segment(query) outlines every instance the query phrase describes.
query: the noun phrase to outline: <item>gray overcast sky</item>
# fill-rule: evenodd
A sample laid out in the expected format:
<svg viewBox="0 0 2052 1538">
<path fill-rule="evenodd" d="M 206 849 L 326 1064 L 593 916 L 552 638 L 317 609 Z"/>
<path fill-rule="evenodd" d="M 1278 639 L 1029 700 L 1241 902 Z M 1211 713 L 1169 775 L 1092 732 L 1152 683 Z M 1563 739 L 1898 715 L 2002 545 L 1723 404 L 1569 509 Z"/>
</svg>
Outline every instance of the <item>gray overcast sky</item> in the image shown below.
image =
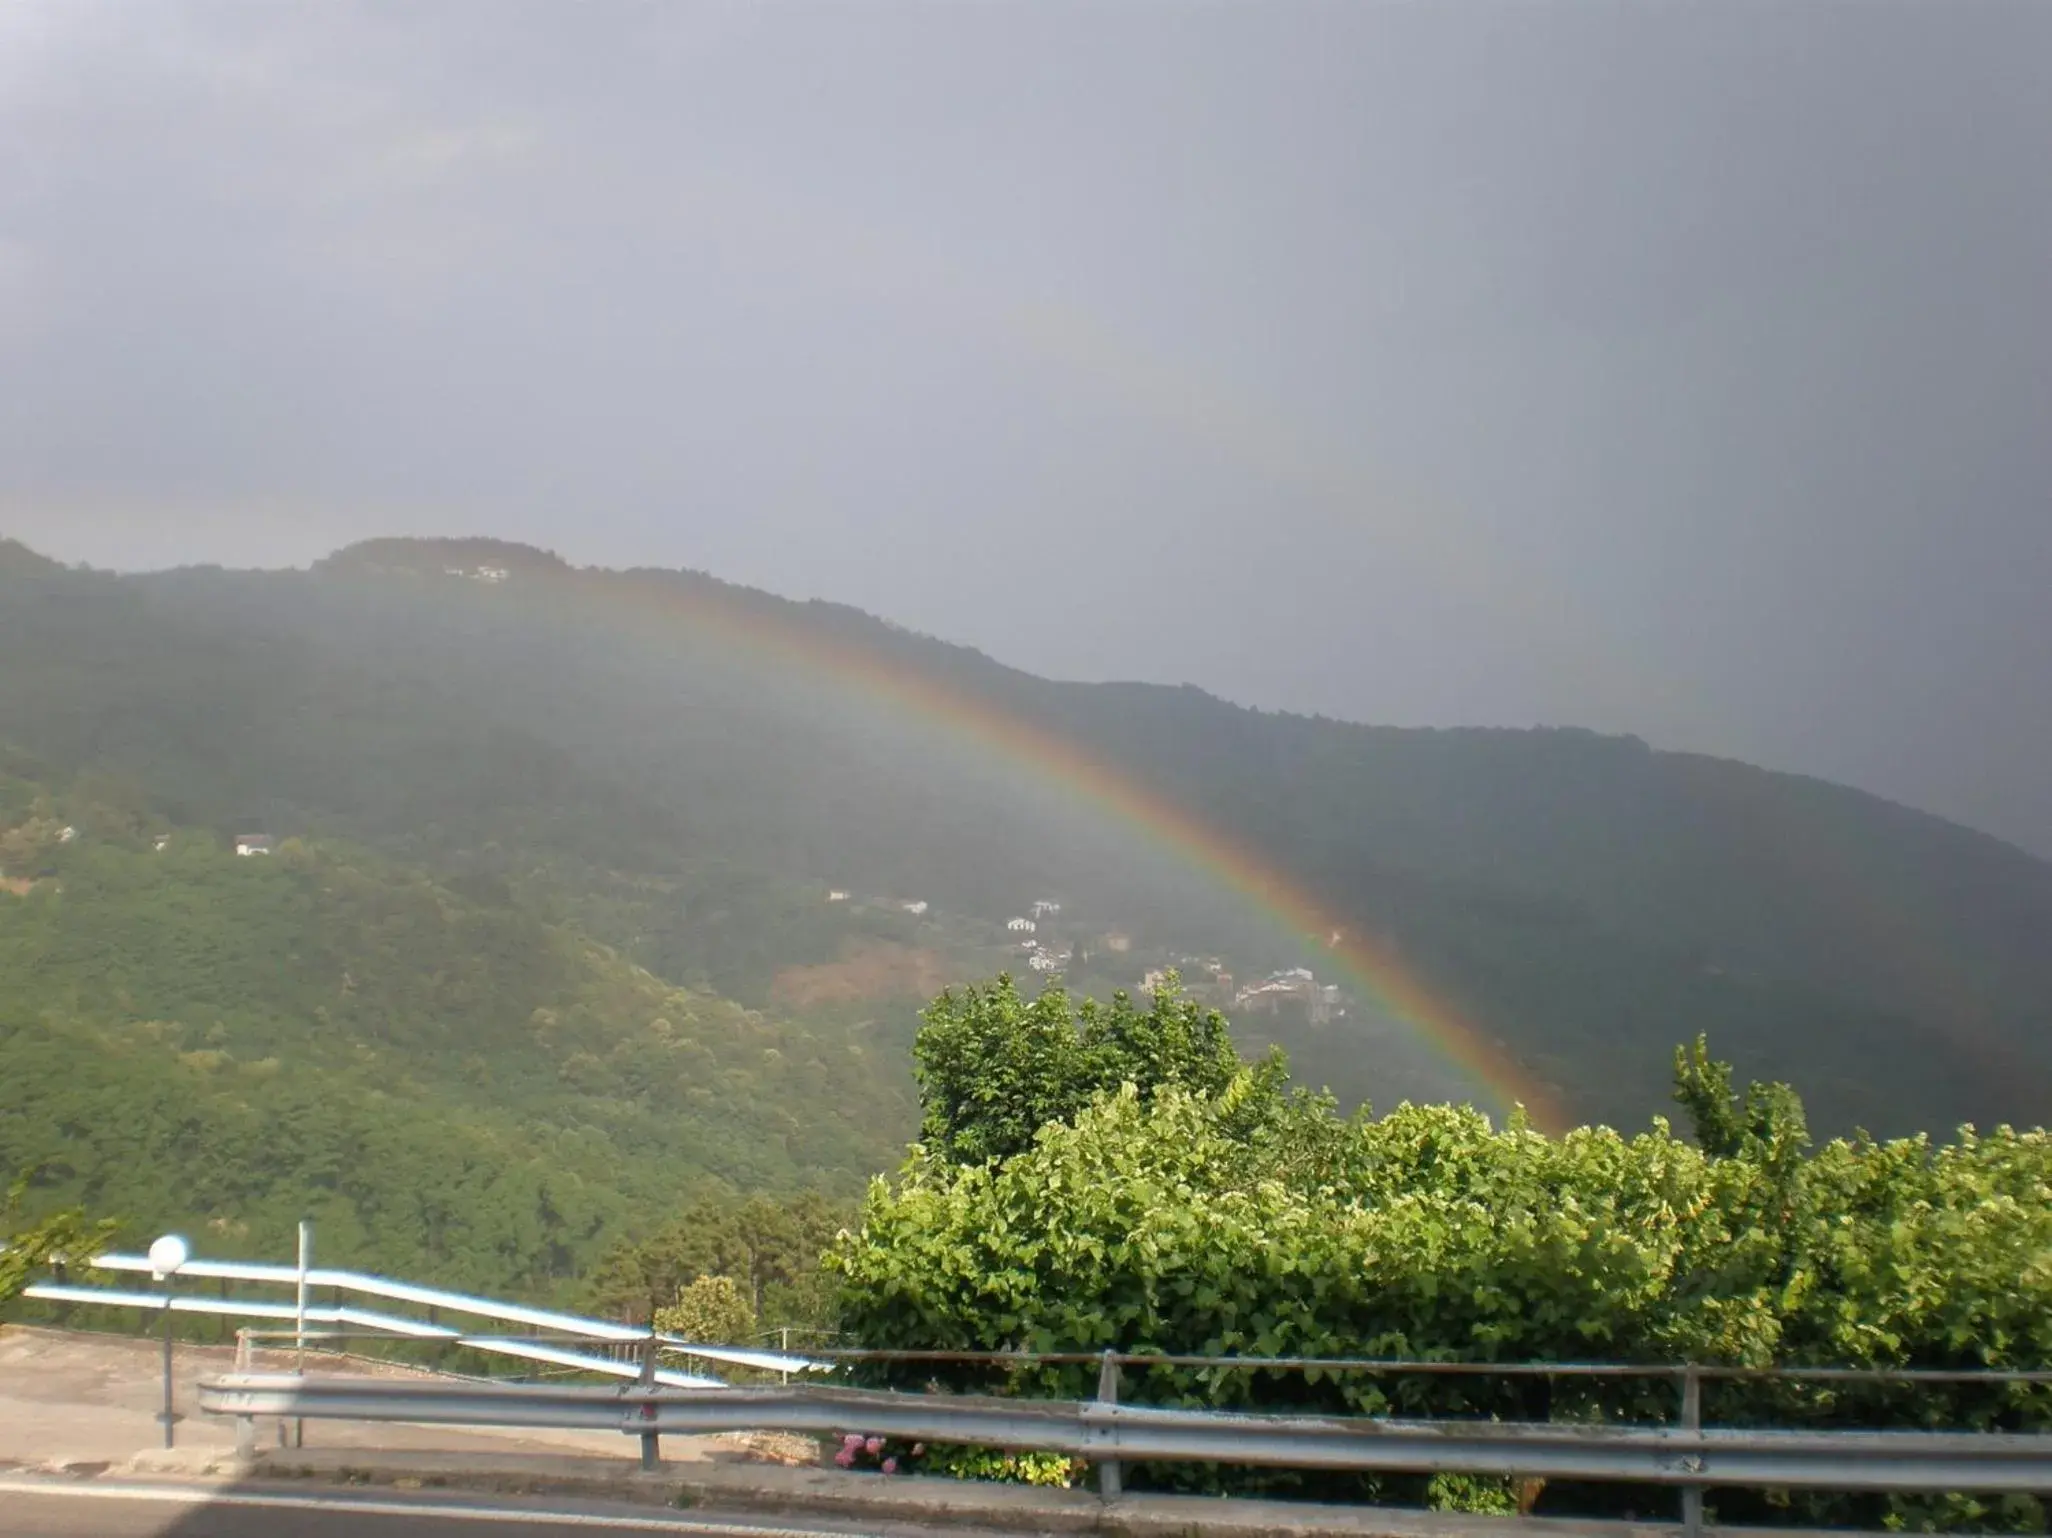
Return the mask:
<svg viewBox="0 0 2052 1538">
<path fill-rule="evenodd" d="M 96 565 L 295 564 L 372 532 L 486 532 L 543 543 L 586 563 L 687 565 L 798 596 L 830 595 L 1051 675 L 1190 681 L 1246 702 L 1396 723 L 1581 723 L 1851 781 L 2052 851 L 2052 3 L 1102 3 L 120 5 L 0 3 L 0 530 Z"/>
</svg>

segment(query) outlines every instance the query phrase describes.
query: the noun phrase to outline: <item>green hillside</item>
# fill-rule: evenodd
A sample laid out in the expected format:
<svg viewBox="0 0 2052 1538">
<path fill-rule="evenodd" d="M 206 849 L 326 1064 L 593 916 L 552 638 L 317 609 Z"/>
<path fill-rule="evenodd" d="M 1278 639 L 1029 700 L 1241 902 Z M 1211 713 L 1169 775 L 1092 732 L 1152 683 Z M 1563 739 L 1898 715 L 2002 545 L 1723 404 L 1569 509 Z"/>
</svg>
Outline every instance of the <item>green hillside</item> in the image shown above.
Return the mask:
<svg viewBox="0 0 2052 1538">
<path fill-rule="evenodd" d="M 343 841 L 284 839 L 270 856 L 238 857 L 216 832 L 171 825 L 140 792 L 105 776 L 58 787 L 17 753 L 0 781 L 0 1173 L 40 1166 L 36 1201 L 120 1215 L 145 1228 L 187 1224 L 212 1252 L 284 1254 L 297 1218 L 315 1215 L 328 1253 L 458 1284 L 548 1291 L 623 1232 L 645 1230 L 699 1189 L 852 1191 L 894 1157 L 915 1124 L 900 1046 L 814 1036 L 782 1019 L 668 985 L 581 934 L 518 903 L 506 882 L 481 874 L 442 880 Z"/>
<path fill-rule="evenodd" d="M 2052 867 L 1998 841 L 1842 787 L 1577 731 L 1407 731 L 1243 710 L 1190 689 L 1051 683 L 837 605 L 789 602 L 692 573 L 580 571 L 541 553 L 487 541 L 383 541 L 344 552 L 312 572 L 185 571 L 130 578 L 58 569 L 19 552 L 0 567 L 0 717 L 10 735 L 68 773 L 114 768 L 133 775 L 189 824 L 347 839 L 450 880 L 502 880 L 526 908 L 576 923 L 669 982 L 767 1005 L 785 968 L 818 966 L 869 940 L 936 948 L 956 976 L 992 970 L 973 934 L 1043 891 L 1160 949 L 1229 950 L 1248 968 L 1288 964 L 1306 941 L 1019 755 L 993 750 L 944 719 L 974 709 L 1113 765 L 1153 797 L 1259 851 L 1338 920 L 1382 938 L 1575 1115 L 1636 1126 L 1665 1093 L 1670 1043 L 1706 1031 L 1746 1074 L 1803 1082 L 1818 1126 L 1888 1131 L 2044 1120 L 2052 1076 Z M 1306 1080 L 1378 1105 L 1446 1088 L 1401 1051 L 1406 1032 L 1366 1011 L 1326 1029 L 1273 1025 Z M 907 1004 L 804 1012 L 819 1032 L 910 1031 Z M 892 904 L 824 911 L 825 887 L 925 899 L 958 929 L 901 919 Z M 860 680 L 883 673 L 958 704 L 910 711 Z M 503 582 L 447 575 L 500 569 Z"/>
</svg>

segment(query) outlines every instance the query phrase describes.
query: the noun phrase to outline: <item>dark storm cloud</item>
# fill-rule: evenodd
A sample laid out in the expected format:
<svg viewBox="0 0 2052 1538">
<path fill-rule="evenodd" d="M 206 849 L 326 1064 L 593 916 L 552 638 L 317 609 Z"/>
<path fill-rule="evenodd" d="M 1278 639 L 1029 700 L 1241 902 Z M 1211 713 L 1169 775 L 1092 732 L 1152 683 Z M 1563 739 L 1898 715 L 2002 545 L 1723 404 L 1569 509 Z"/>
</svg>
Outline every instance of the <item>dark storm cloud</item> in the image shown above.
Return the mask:
<svg viewBox="0 0 2052 1538">
<path fill-rule="evenodd" d="M 1557 5 L 18 6 L 0 14 L 0 524 L 60 554 L 111 565 L 299 562 L 359 533 L 464 530 L 534 539 L 585 561 L 689 564 L 791 593 L 832 595 L 1054 674 L 1189 680 L 1251 702 L 1396 722 L 1577 721 L 1846 779 L 2052 849 L 2052 694 L 2043 593 L 2052 570 L 2052 174 L 2052 11 L 2038 5 Z"/>
</svg>

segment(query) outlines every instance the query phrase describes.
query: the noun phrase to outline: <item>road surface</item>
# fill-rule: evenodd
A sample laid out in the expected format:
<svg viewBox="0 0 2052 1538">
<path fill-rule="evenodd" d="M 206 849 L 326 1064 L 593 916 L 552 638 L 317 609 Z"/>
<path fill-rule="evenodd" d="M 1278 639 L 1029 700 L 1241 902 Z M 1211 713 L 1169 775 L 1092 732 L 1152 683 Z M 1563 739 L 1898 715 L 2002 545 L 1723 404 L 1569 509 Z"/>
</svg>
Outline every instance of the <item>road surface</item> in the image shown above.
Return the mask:
<svg viewBox="0 0 2052 1538">
<path fill-rule="evenodd" d="M 598 1538 L 604 1534 L 650 1535 L 654 1538 L 930 1538 L 936 1529 L 790 1517 L 723 1517 L 645 1507 L 541 1498 L 440 1496 L 427 1492 L 329 1490 L 298 1485 L 199 1486 L 167 1481 L 72 1480 L 0 1475 L 0 1534 L 7 1538 L 269 1538 L 288 1533 L 300 1538 L 394 1538 Z"/>
<path fill-rule="evenodd" d="M 9 1324 L 0 1328 L 0 1462 L 45 1466 L 121 1464 L 138 1451 L 160 1445 L 161 1363 L 159 1343 L 146 1336 L 70 1332 Z M 576 1453 L 626 1461 L 638 1457 L 638 1443 L 618 1433 L 405 1426 L 319 1422 L 306 1425 L 306 1446 L 485 1452 Z M 197 1407 L 198 1378 L 234 1371 L 234 1348 L 179 1343 L 175 1357 L 178 1446 L 229 1450 L 236 1434 L 232 1419 L 201 1414 Z M 733 1453 L 733 1439 L 665 1437 L 664 1456 L 671 1463 Z M 259 1417 L 259 1446 L 269 1447 L 277 1441 L 275 1421 Z M 261 1369 L 290 1371 L 290 1353 L 280 1353 Z M 318 1371 L 348 1371 L 350 1366 L 322 1363 Z"/>
</svg>

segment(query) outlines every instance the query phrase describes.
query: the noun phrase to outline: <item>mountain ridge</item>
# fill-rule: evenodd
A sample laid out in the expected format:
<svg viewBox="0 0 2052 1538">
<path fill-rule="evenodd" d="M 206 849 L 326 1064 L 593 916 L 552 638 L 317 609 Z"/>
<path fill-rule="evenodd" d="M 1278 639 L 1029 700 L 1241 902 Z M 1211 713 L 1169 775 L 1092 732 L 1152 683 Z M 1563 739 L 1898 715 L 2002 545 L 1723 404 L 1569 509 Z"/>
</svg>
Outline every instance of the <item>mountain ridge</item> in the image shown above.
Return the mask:
<svg viewBox="0 0 2052 1538">
<path fill-rule="evenodd" d="M 1052 681 L 825 600 L 790 600 L 693 572 L 587 569 L 509 542 L 384 542 L 341 550 L 309 573 L 15 574 L 0 595 L 0 645 L 38 665 L 0 680 L 0 710 L 66 764 L 115 763 L 223 820 L 268 803 L 280 826 L 337 831 L 454 868 L 547 868 L 593 926 L 664 976 L 759 1000 L 779 967 L 832 962 L 838 940 L 807 907 L 829 885 L 926 898 L 973 930 L 1054 889 L 1101 927 L 1134 929 L 1149 955 L 1225 949 L 1251 967 L 1284 965 L 1322 938 L 1282 933 L 1274 911 L 1193 871 L 1188 851 L 1150 839 L 1059 771 L 985 735 L 972 714 L 1059 740 L 1185 816 L 1247 845 L 1323 910 L 1384 939 L 1433 990 L 1581 1113 L 1633 1124 L 1662 1102 L 1671 1044 L 1707 1029 L 1746 1071 L 1803 1081 L 1824 1125 L 2043 1119 L 2052 974 L 2037 937 L 2052 930 L 2052 867 L 1990 835 L 1833 783 L 1576 728 L 1398 728 L 1239 707 L 1190 686 Z M 1310 1076 L 1355 1099 L 1450 1093 L 1443 1076 L 1399 1061 L 1403 1032 L 1368 1019 L 1337 1030 L 1276 1027 Z M 918 685 L 908 709 L 877 678 Z M 1088 985 L 1135 985 L 1139 964 Z"/>
<path fill-rule="evenodd" d="M 2002 836 L 1863 787 L 1807 772 L 1760 764 L 1727 753 L 1658 747 L 1636 732 L 1608 732 L 1573 723 L 1549 723 L 1526 726 L 1476 725 L 1399 725 L 1234 701 L 1193 682 L 1169 683 L 1137 679 L 1082 680 L 1041 675 L 1001 659 L 973 645 L 907 627 L 851 604 L 821 597 L 797 598 L 725 579 L 699 567 L 577 565 L 553 551 L 521 542 L 489 537 L 387 536 L 353 542 L 312 563 L 312 572 L 408 570 L 423 576 L 444 574 L 427 563 L 390 564 L 403 554 L 416 553 L 432 561 L 490 556 L 513 569 L 549 577 L 609 578 L 701 584 L 722 595 L 851 626 L 886 645 L 907 641 L 939 647 L 973 665 L 992 669 L 1012 680 L 1156 702 L 1181 695 L 1194 698 L 1206 708 L 1238 713 L 1260 720 L 1337 727 L 1367 734 L 1470 740 L 1543 738 L 1556 735 L 1608 744 L 1633 753 L 1739 767 L 1752 772 L 1820 786 L 1969 835 L 2051 869 L 2052 861 Z"/>
<path fill-rule="evenodd" d="M 971 644 L 904 626 L 841 600 L 795 597 L 728 580 L 697 567 L 579 565 L 550 550 L 521 541 L 488 536 L 402 536 L 376 536 L 346 544 L 302 568 L 235 568 L 195 565 L 118 575 L 146 578 L 200 571 L 272 576 L 287 572 L 446 575 L 438 566 L 396 559 L 408 555 L 499 561 L 511 571 L 550 576 L 669 580 L 682 579 L 750 600 L 865 628 L 878 640 L 906 639 L 930 644 L 1016 679 L 1068 689 L 1157 700 L 1164 696 L 1189 695 L 1211 707 L 1269 721 L 1298 722 L 1374 734 L 1483 740 L 1498 737 L 1524 739 L 1562 735 L 1605 743 L 1658 757 L 1697 760 L 1824 787 L 1986 842 L 2035 865 L 2052 867 L 2052 859 L 1991 831 L 1866 788 L 1806 771 L 1782 768 L 1707 750 L 1658 747 L 1637 733 L 1603 731 L 1573 723 L 1545 723 L 1528 726 L 1480 725 L 1398 725 L 1236 701 L 1192 682 L 1170 683 L 1137 679 L 1073 679 L 1045 676 L 1007 662 Z M 0 535 L 0 556 L 38 571 L 61 572 L 68 568 L 19 541 Z"/>
</svg>

